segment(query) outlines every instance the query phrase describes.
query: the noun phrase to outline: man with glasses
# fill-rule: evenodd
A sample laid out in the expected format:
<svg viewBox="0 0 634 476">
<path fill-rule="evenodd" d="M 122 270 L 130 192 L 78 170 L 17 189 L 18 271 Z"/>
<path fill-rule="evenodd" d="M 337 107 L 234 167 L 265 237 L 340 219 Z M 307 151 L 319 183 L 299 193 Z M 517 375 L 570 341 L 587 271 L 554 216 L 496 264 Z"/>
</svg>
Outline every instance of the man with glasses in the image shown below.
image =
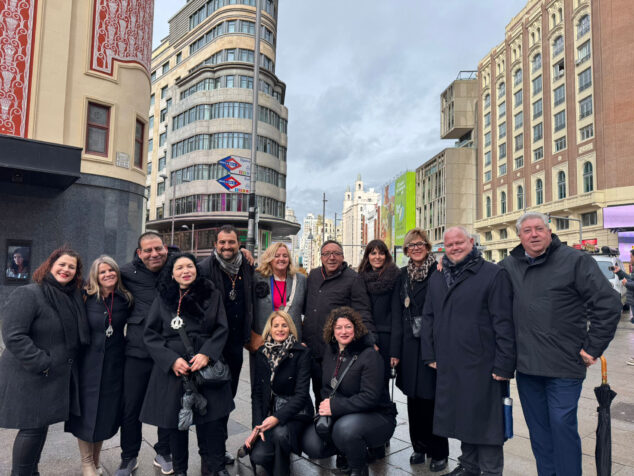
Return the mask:
<svg viewBox="0 0 634 476">
<path fill-rule="evenodd" d="M 370 301 L 363 282 L 359 277 L 356 272 L 349 268 L 344 259 L 342 246 L 336 241 L 328 240 L 321 246 L 321 258 L 322 266 L 312 270 L 308 276 L 302 336 L 304 343 L 312 350 L 313 360 L 311 374 L 317 409 L 321 400 L 320 391 L 322 387 L 321 366 L 325 345 L 323 338 L 323 330 L 327 317 L 332 309 L 343 306 L 350 306 L 361 314 L 364 324 L 373 335 L 376 329 L 372 321 Z"/>
</svg>

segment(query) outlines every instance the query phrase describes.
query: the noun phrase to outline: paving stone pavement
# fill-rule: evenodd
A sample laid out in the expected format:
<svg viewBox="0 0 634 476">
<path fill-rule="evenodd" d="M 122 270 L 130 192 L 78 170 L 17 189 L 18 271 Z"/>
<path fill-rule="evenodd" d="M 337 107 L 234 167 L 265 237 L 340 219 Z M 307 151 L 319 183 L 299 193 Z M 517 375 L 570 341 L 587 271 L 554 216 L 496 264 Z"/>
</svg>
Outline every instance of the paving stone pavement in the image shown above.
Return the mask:
<svg viewBox="0 0 634 476">
<path fill-rule="evenodd" d="M 634 366 L 626 366 L 625 361 L 634 355 L 634 325 L 629 322 L 629 316 L 623 314 L 615 338 L 606 353 L 610 385 L 618 394 L 612 405 L 613 476 L 634 476 Z M 412 451 L 409 440 L 406 404 L 406 399 L 397 389 L 394 396 L 399 412 L 397 426 L 385 459 L 371 465 L 370 474 L 376 476 L 391 475 L 432 475 L 427 465 L 410 466 L 409 458 Z M 80 476 L 79 452 L 74 437 L 64 432 L 62 423 L 52 426 L 41 459 L 40 472 L 42 476 Z M 579 431 L 582 439 L 583 455 L 583 470 L 586 475 L 596 474 L 594 459 L 597 402 L 592 388 L 600 384 L 601 377 L 599 364 L 589 368 L 579 404 Z M 515 437 L 505 444 L 505 476 L 532 476 L 537 474 L 528 436 L 528 431 L 523 418 L 515 385 L 512 381 L 511 391 L 514 402 L 514 425 Z M 248 359 L 245 359 L 235 410 L 231 415 L 227 447 L 234 455 L 250 431 L 251 418 L 248 373 Z M 160 471 L 151 464 L 154 454 L 152 446 L 156 441 L 156 428 L 144 425 L 139 469 L 135 472 L 135 476 L 160 476 Z M 295 475 L 309 476 L 334 474 L 334 458 L 313 461 L 294 455 L 291 472 Z M 104 443 L 102 454 L 103 475 L 114 475 L 120 460 L 119 435 Z M 0 429 L 0 475 L 10 475 L 11 449 L 16 430 Z M 200 474 L 200 466 L 194 430 L 191 430 L 189 476 Z M 231 475 L 254 476 L 246 458 L 227 468 Z M 448 469 L 439 474 L 445 474 L 455 468 L 460 450 L 458 441 L 450 439 L 450 461 Z"/>
</svg>

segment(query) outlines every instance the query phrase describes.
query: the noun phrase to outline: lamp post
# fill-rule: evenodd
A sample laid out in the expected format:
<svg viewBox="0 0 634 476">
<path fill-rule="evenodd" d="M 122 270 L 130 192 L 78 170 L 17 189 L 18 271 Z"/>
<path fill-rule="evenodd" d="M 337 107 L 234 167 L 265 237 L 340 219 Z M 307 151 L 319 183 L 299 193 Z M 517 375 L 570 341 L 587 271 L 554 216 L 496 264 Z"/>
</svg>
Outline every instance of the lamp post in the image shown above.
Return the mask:
<svg viewBox="0 0 634 476">
<path fill-rule="evenodd" d="M 170 245 L 174 244 L 175 219 L 174 209 L 176 207 L 170 207 L 170 203 L 167 199 L 167 191 L 165 192 L 167 204 L 167 210 L 169 211 L 171 220 L 171 230 Z M 172 192 L 171 195 L 171 200 L 175 202 L 175 187 L 173 183 L 170 183 L 170 187 Z M 168 176 L 166 173 L 163 173 L 158 176 L 163 179 L 164 183 L 167 183 Z M 190 182 L 190 179 L 182 178 L 181 182 Z"/>
</svg>

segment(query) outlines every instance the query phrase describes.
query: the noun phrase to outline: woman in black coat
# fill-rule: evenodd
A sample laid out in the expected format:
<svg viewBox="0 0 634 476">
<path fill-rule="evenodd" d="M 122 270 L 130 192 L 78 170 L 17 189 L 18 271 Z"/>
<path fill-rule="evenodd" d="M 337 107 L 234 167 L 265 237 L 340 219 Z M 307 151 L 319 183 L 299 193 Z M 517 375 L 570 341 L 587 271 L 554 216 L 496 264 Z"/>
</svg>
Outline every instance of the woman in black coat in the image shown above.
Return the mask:
<svg viewBox="0 0 634 476">
<path fill-rule="evenodd" d="M 374 347 L 359 313 L 349 307 L 341 307 L 333 310 L 330 314 L 324 329 L 324 340 L 327 344 L 322 365 L 322 374 L 324 385 L 321 392 L 323 399 L 317 412 L 322 416 L 330 416 L 334 421 L 331 428 L 331 441 L 324 441 L 317 433 L 314 426 L 310 426 L 304 435 L 303 444 L 304 451 L 312 458 L 324 458 L 340 452 L 347 458 L 352 476 L 368 476 L 367 449 L 383 446 L 392 437 L 396 424 L 396 408 L 384 390 L 384 380 L 383 359 Z M 333 388 L 339 382 L 333 396 Z"/>
<path fill-rule="evenodd" d="M 81 456 L 83 476 L 94 476 L 98 474 L 100 453 L 103 442 L 116 434 L 120 426 L 121 410 L 121 397 L 123 390 L 123 372 L 125 357 L 125 345 L 124 328 L 132 307 L 132 295 L 123 287 L 118 265 L 111 257 L 104 255 L 94 260 L 89 273 L 88 282 L 85 288 L 86 312 L 91 335 L 91 344 L 83 349 L 79 357 L 79 396 L 81 416 L 71 415 L 64 428 L 77 437 Z"/>
<path fill-rule="evenodd" d="M 0 358 L 0 427 L 19 429 L 13 447 L 12 476 L 31 476 L 38 473 L 38 464 L 46 438 L 49 425 L 67 420 L 70 414 L 79 414 L 76 356 L 81 346 L 89 343 L 89 332 L 80 290 L 82 265 L 79 255 L 71 249 L 63 247 L 54 251 L 42 265 L 33 273 L 33 284 L 20 287 L 12 293 L 0 316 L 6 349 Z"/>
<path fill-rule="evenodd" d="M 407 233 L 404 240 L 404 252 L 409 258 L 409 264 L 402 268 L 398 286 L 402 317 L 399 321 L 400 329 L 395 330 L 396 340 L 400 342 L 400 349 L 393 351 L 398 360 L 396 384 L 407 397 L 407 402 L 410 437 L 414 451 L 410 457 L 410 464 L 423 464 L 427 456 L 431 458 L 430 471 L 437 472 L 446 468 L 449 451 L 447 438 L 437 436 L 432 433 L 436 384 L 436 371 L 423 363 L 421 359 L 420 329 L 424 305 L 430 276 L 436 271 L 437 264 L 431 252 L 431 245 L 423 229 L 415 228 Z"/>
<path fill-rule="evenodd" d="M 193 377 L 194 372 L 220 359 L 228 334 L 228 326 L 221 296 L 212 283 L 201 276 L 194 257 L 187 253 L 180 253 L 171 257 L 161 272 L 158 284 L 159 295 L 153 303 L 147 319 L 144 338 L 147 349 L 155 363 L 148 386 L 140 418 L 143 422 L 169 430 L 173 466 L 175 475 L 186 475 L 188 462 L 188 431 L 179 431 L 178 426 L 178 416 L 184 391 L 183 377 Z M 214 474 L 224 471 L 224 420 L 234 408 L 230 382 L 221 385 L 205 386 L 197 389 L 207 401 L 206 413 L 203 415 L 195 411 L 194 416 L 199 446 L 206 459 L 202 465 Z M 182 325 L 192 344 L 195 356 L 189 356 L 177 328 Z"/>
<path fill-rule="evenodd" d="M 255 427 L 251 436 L 246 440 L 245 445 L 250 449 L 253 436 L 260 435 L 252 449 L 251 460 L 253 464 L 262 465 L 269 475 L 280 476 L 290 475 L 290 452 L 301 454 L 300 439 L 307 424 L 311 423 L 314 410 L 309 394 L 311 359 L 309 349 L 298 342 L 296 329 L 292 318 L 287 312 L 278 310 L 271 313 L 264 327 L 263 334 L 264 344 L 258 349 L 255 359 L 255 376 L 252 400 L 252 414 Z"/>
</svg>

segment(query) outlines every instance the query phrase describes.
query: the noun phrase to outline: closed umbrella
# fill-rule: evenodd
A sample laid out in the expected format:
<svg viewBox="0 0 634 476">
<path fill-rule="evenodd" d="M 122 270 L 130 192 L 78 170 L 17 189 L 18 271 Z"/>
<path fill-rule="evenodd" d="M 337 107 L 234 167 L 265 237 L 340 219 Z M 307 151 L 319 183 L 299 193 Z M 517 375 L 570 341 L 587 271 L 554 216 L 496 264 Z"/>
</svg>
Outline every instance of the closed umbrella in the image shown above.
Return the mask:
<svg viewBox="0 0 634 476">
<path fill-rule="evenodd" d="M 617 394 L 609 387 L 607 379 L 607 363 L 605 357 L 601 355 L 602 384 L 594 389 L 595 394 L 599 404 L 597 409 L 598 413 L 598 423 L 596 433 L 596 441 L 595 456 L 597 471 L 597 476 L 610 476 L 612 460 L 611 455 L 611 425 L 610 406 L 612 401 Z"/>
</svg>

